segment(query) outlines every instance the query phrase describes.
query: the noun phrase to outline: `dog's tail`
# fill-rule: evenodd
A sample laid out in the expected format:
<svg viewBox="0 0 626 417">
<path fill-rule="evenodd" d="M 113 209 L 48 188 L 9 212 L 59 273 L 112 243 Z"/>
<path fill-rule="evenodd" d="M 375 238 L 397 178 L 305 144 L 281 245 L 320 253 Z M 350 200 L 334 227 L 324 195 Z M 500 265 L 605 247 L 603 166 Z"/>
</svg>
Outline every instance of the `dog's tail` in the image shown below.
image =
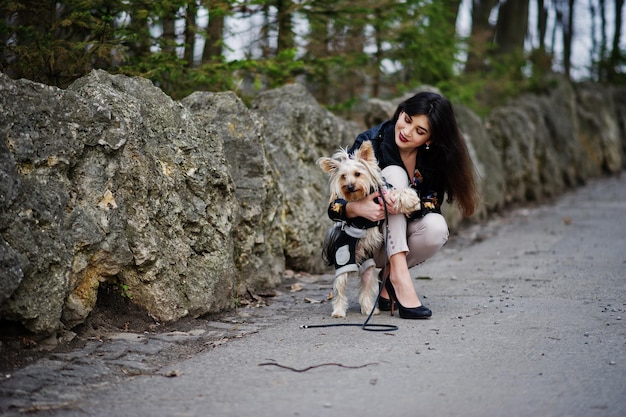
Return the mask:
<svg viewBox="0 0 626 417">
<path fill-rule="evenodd" d="M 341 227 L 341 223 L 339 222 L 334 224 L 331 228 L 329 228 L 325 235 L 324 240 L 322 252 L 322 258 L 326 265 L 331 266 L 335 266 L 335 256 L 337 249 L 337 243 L 342 232 Z"/>
</svg>

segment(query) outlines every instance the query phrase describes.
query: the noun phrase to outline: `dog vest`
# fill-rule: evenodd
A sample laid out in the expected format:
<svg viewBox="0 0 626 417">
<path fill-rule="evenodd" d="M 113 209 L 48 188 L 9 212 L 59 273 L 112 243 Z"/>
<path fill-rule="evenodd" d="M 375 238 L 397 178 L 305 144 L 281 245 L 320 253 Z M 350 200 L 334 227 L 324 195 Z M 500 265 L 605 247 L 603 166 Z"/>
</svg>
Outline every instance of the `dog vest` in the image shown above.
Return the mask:
<svg viewBox="0 0 626 417">
<path fill-rule="evenodd" d="M 337 222 L 333 227 L 342 229 L 337 234 L 335 244 L 336 250 L 334 256 L 335 276 L 348 272 L 357 272 L 370 266 L 374 265 L 373 259 L 368 259 L 360 265 L 356 262 L 356 247 L 360 239 L 365 236 L 366 230 L 363 228 L 352 226 L 342 222 Z"/>
</svg>

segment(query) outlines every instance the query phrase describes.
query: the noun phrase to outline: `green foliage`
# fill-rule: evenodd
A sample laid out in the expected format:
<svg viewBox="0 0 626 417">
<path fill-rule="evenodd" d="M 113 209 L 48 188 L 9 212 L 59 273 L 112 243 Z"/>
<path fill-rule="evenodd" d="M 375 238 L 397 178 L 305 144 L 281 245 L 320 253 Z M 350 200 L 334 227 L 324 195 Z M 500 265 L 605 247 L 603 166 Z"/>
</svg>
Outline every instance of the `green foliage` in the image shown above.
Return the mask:
<svg viewBox="0 0 626 417">
<path fill-rule="evenodd" d="M 6 17 L 3 21 L 2 30 L 6 37 L 0 46 L 0 68 L 9 75 L 15 78 L 25 78 L 44 83 L 64 87 L 94 67 L 107 68 L 111 66 L 111 56 L 123 60 L 124 49 L 122 45 L 123 39 L 115 37 L 114 18 L 119 11 L 112 8 L 117 2 L 103 0 L 90 2 L 74 0 L 55 7 L 55 3 L 37 1 L 25 3 L 17 2 L 3 2 L 0 8 L 1 15 Z"/>
<path fill-rule="evenodd" d="M 421 84 L 429 84 L 434 85 L 441 81 L 446 80 L 452 77 L 455 60 L 454 56 L 457 51 L 457 44 L 454 34 L 454 28 L 450 27 L 451 18 L 448 11 L 444 6 L 444 2 L 428 2 L 412 0 L 406 2 L 407 7 L 395 9 L 397 24 L 391 41 L 396 47 L 388 52 L 387 56 L 402 66 L 397 80 L 404 85 L 414 86 Z"/>
<path fill-rule="evenodd" d="M 460 40 L 456 38 L 455 15 L 459 0 L 347 0 L 339 2 L 331 0 L 306 0 L 279 3 L 267 0 L 169 0 L 162 2 L 143 0 L 70 0 L 59 2 L 33 0 L 28 2 L 0 1 L 0 69 L 12 78 L 25 78 L 63 88 L 92 69 L 101 68 L 112 72 L 147 77 L 176 100 L 196 91 L 234 91 L 246 101 L 265 89 L 304 79 L 318 101 L 334 111 L 348 116 L 363 100 L 373 96 L 384 98 L 398 95 L 425 84 L 436 86 L 451 98 L 471 106 L 481 114 L 528 89 L 540 90 L 545 87 L 543 80 L 551 70 L 552 57 L 544 51 L 534 51 L 528 56 L 497 56 L 485 45 L 485 61 L 488 67 L 476 74 L 457 74 Z M 211 48 L 210 56 L 191 59 L 185 41 L 203 38 L 220 47 L 227 47 L 229 34 L 222 25 L 224 16 L 246 17 L 258 15 L 264 23 L 250 29 L 260 37 L 241 47 L 247 51 L 246 59 L 227 61 L 217 48 Z M 293 34 L 276 33 L 291 26 L 277 24 L 279 11 L 306 20 L 308 33 L 300 33 L 299 46 L 279 51 L 273 44 L 280 38 L 291 39 Z M 624 82 L 623 74 L 615 74 L 606 69 L 622 68 L 624 53 L 610 55 L 615 65 L 604 62 L 593 63 L 599 79 L 615 82 Z M 211 29 L 195 27 L 187 13 L 195 12 L 199 6 L 207 7 Z"/>
</svg>

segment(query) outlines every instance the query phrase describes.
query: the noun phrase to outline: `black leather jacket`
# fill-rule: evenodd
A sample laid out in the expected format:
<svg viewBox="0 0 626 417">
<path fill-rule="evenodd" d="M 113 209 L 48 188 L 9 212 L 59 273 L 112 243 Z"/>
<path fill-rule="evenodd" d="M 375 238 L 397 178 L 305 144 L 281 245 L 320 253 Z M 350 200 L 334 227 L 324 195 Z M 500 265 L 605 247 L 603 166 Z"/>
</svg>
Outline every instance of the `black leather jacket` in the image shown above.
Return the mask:
<svg viewBox="0 0 626 417">
<path fill-rule="evenodd" d="M 437 163 L 442 157 L 441 152 L 434 147 L 427 149 L 424 145 L 418 149 L 415 173 L 411 176 L 406 172 L 412 187 L 421 198 L 421 208 L 410 216 L 410 220 L 422 217 L 430 212 L 441 213 L 441 204 L 445 193 L 448 189 L 445 174 L 437 167 L 442 165 Z M 377 159 L 381 169 L 392 165 L 396 165 L 405 168 L 394 138 L 394 123 L 389 120 L 358 135 L 353 145 L 347 151 L 352 154 L 364 141 L 371 141 Z M 330 219 L 337 221 L 346 221 L 345 200 L 338 199 L 331 203 L 328 212 Z M 344 206 L 338 209 L 338 205 Z"/>
</svg>

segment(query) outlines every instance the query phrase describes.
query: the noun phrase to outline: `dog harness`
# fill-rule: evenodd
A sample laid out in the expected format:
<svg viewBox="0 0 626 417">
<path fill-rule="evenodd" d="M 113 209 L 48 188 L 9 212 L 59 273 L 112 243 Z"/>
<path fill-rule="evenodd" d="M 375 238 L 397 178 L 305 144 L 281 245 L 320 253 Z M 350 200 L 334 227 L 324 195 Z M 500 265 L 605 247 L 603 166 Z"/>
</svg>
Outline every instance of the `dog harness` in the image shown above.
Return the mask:
<svg viewBox="0 0 626 417">
<path fill-rule="evenodd" d="M 349 225 L 344 222 L 336 222 L 334 228 L 341 228 L 337 231 L 335 244 L 336 250 L 334 256 L 335 276 L 348 272 L 360 272 L 375 264 L 374 260 L 370 258 L 366 260 L 359 265 L 356 261 L 356 248 L 360 238 L 365 237 L 366 229 L 361 228 Z"/>
</svg>

